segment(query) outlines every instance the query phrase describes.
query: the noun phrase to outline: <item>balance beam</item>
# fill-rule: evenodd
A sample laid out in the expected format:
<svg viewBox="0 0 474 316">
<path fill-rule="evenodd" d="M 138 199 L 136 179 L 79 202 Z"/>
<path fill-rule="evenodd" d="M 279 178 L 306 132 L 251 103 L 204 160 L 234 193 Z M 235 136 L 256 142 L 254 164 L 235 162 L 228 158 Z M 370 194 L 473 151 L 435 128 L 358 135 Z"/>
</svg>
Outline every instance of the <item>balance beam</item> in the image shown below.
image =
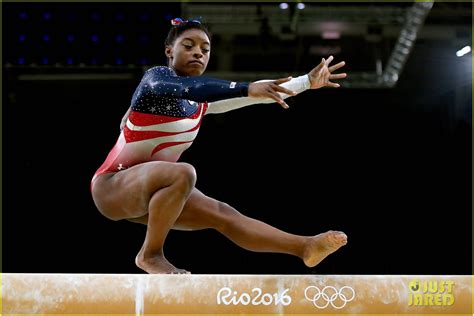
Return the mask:
<svg viewBox="0 0 474 316">
<path fill-rule="evenodd" d="M 403 276 L 389 275 L 384 276 L 366 275 L 184 275 L 51 274 L 2 274 L 2 315 L 23 314 L 136 314 L 338 314 L 427 314 L 448 315 L 461 314 L 472 315 L 472 276 L 451 276 L 407 275 Z"/>
</svg>

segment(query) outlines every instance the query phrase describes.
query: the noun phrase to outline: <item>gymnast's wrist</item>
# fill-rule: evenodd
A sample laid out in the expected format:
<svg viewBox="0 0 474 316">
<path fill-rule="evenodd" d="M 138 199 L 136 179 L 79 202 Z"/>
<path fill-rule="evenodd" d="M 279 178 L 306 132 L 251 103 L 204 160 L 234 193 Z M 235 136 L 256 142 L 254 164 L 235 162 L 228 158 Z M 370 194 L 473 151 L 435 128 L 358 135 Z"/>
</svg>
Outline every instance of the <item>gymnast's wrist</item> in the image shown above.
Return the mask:
<svg viewBox="0 0 474 316">
<path fill-rule="evenodd" d="M 306 78 L 307 77 L 304 83 L 305 89 L 311 89 L 312 83 L 310 74 L 308 74 L 310 73 L 306 74 Z"/>
</svg>

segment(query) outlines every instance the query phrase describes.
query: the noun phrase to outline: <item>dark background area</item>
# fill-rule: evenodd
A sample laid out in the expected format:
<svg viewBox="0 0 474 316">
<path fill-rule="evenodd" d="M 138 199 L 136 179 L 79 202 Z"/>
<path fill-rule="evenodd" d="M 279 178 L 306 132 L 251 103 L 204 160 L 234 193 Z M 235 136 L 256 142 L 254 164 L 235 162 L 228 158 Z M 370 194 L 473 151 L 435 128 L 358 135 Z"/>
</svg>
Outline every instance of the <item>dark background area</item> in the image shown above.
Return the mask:
<svg viewBox="0 0 474 316">
<path fill-rule="evenodd" d="M 447 41 L 423 39 L 417 42 L 396 87 L 375 89 L 326 89 L 307 91 L 289 101 L 290 109 L 285 111 L 276 104 L 257 105 L 219 115 L 206 115 L 194 145 L 181 158 L 197 169 L 197 187 L 207 195 L 228 203 L 243 213 L 292 233 L 310 235 L 333 229 L 345 231 L 349 238 L 349 244 L 314 268 L 309 270 L 298 258 L 280 254 L 254 253 L 241 249 L 215 231 L 180 232 L 171 230 L 165 246 L 166 257 L 176 266 L 201 274 L 471 274 L 472 243 L 471 238 L 471 105 L 472 55 L 458 58 L 453 54 L 457 48 Z M 59 51 L 43 66 L 40 48 L 26 51 L 17 43 L 20 12 L 27 12 L 32 20 L 23 25 L 28 34 L 42 34 L 36 26 L 45 7 L 8 3 L 3 5 L 3 135 L 3 272 L 54 273 L 142 273 L 133 263 L 145 235 L 145 226 L 124 221 L 114 222 L 103 217 L 94 206 L 89 189 L 91 178 L 114 144 L 119 133 L 119 124 L 147 64 L 163 63 L 161 44 L 168 28 L 167 17 L 179 15 L 180 6 L 156 4 L 130 5 L 130 12 L 141 12 L 151 5 L 156 15 L 156 24 L 164 27 L 150 31 L 149 46 L 129 45 L 123 50 L 136 51 L 135 67 L 104 66 L 106 58 L 115 58 L 113 44 L 107 45 L 110 54 L 99 52 L 95 68 L 89 64 L 92 55 L 84 58 L 85 66 L 76 60 L 68 66 L 67 52 Z M 78 79 L 65 80 L 54 76 L 46 80 L 31 80 L 34 75 L 80 73 L 89 72 L 105 74 L 126 73 L 130 76 L 120 80 Z M 71 9 L 71 4 L 48 4 L 55 17 L 75 11 L 80 23 L 81 11 L 90 16 L 91 6 Z M 105 13 L 99 29 L 105 33 L 107 23 L 113 23 L 114 6 L 103 4 L 95 7 Z M 82 50 L 86 56 L 93 51 L 78 43 L 72 50 Z M 132 20 L 128 19 L 127 32 L 138 34 L 141 27 L 131 30 Z M 147 62 L 139 66 L 142 51 L 147 51 Z M 352 56 L 344 56 L 350 76 Z M 304 66 L 308 71 L 320 61 Z M 66 21 L 56 21 L 55 26 L 66 25 Z M 353 56 L 355 64 L 364 56 Z M 25 61 L 18 64 L 20 54 Z"/>
</svg>

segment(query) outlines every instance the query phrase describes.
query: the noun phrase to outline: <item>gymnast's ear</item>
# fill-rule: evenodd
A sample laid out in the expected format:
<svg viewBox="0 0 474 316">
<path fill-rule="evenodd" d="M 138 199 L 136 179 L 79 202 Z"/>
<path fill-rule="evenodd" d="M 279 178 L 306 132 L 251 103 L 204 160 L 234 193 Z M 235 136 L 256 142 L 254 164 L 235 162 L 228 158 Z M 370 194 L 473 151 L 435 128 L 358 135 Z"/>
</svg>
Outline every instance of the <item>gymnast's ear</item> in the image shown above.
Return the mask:
<svg viewBox="0 0 474 316">
<path fill-rule="evenodd" d="M 167 58 L 172 58 L 172 46 L 167 45 L 165 48 L 165 54 Z"/>
</svg>

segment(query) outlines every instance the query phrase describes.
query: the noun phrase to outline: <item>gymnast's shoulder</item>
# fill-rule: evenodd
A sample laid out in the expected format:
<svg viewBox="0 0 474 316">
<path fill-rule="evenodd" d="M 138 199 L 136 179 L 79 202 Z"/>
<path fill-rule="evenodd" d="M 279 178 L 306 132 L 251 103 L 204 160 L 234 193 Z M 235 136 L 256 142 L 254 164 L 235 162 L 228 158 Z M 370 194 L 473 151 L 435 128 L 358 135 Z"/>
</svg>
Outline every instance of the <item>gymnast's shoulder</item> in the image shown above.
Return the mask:
<svg viewBox="0 0 474 316">
<path fill-rule="evenodd" d="M 159 66 L 154 66 L 148 69 L 145 73 L 145 75 L 154 74 L 152 75 L 167 76 L 176 76 L 176 72 L 171 68 L 167 66 L 157 65 Z"/>
</svg>

